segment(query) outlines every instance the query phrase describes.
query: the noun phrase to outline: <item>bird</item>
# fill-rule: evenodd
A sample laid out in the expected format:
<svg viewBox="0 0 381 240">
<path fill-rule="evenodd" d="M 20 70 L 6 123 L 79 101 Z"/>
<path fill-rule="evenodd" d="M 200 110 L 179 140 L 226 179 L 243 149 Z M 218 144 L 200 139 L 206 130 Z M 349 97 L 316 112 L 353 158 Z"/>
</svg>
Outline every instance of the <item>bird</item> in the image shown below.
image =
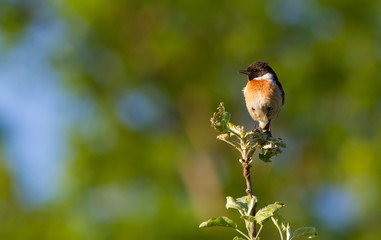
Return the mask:
<svg viewBox="0 0 381 240">
<path fill-rule="evenodd" d="M 259 129 L 254 128 L 253 130 L 256 131 L 260 130 L 265 133 L 270 137 L 272 136 L 271 131 L 271 121 L 275 119 L 281 111 L 285 100 L 285 94 L 282 86 L 274 70 L 265 62 L 258 61 L 249 65 L 246 70 L 239 70 L 240 73 L 247 75 L 248 81 L 243 90 L 246 106 L 249 113 L 253 120 L 257 121 L 259 124 Z"/>
</svg>

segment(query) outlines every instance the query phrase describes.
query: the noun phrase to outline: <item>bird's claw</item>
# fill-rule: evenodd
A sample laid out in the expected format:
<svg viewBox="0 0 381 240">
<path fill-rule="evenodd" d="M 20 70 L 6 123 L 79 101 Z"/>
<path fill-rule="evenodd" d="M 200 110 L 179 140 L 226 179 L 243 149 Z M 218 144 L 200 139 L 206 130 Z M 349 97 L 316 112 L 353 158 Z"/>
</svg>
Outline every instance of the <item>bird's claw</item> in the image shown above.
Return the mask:
<svg viewBox="0 0 381 240">
<path fill-rule="evenodd" d="M 261 131 L 257 128 L 253 128 L 252 131 L 252 132 L 259 133 Z"/>
<path fill-rule="evenodd" d="M 268 138 L 272 137 L 271 131 L 265 131 L 263 132 L 267 135 L 267 139 Z"/>
</svg>

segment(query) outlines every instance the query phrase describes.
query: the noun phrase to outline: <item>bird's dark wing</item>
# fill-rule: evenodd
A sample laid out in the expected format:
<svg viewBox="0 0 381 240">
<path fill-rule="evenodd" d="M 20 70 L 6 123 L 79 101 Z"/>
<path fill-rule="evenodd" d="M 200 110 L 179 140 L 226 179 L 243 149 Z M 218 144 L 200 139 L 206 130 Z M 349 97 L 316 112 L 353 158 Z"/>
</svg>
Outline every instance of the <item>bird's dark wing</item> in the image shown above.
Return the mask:
<svg viewBox="0 0 381 240">
<path fill-rule="evenodd" d="M 281 91 L 282 100 L 282 104 L 284 104 L 285 98 L 285 93 L 281 84 L 279 81 L 277 76 L 275 74 L 275 78 L 274 79 L 276 84 L 279 88 Z"/>
</svg>

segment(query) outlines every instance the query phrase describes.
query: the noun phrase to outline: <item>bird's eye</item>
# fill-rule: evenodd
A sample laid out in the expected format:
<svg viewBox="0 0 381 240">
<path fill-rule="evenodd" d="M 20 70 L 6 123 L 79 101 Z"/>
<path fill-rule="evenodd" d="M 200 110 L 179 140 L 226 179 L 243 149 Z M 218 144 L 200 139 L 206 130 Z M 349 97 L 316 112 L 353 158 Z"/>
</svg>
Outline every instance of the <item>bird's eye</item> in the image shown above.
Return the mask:
<svg viewBox="0 0 381 240">
<path fill-rule="evenodd" d="M 257 69 L 253 69 L 252 72 L 257 72 L 258 70 Z"/>
</svg>

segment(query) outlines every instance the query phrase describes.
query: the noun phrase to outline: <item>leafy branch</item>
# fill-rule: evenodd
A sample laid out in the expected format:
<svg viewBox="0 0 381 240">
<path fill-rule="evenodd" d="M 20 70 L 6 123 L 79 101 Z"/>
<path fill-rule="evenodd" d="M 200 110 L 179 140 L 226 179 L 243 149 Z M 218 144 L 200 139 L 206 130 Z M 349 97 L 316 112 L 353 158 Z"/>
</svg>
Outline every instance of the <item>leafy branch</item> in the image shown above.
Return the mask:
<svg viewBox="0 0 381 240">
<path fill-rule="evenodd" d="M 227 143 L 232 146 L 240 152 L 241 156 L 239 160 L 243 169 L 243 174 L 247 186 L 246 190 L 247 196 L 235 199 L 229 196 L 226 199 L 226 209 L 234 209 L 238 211 L 245 223 L 247 234 L 238 229 L 235 222 L 227 217 L 222 217 L 212 218 L 200 224 L 199 228 L 210 227 L 214 227 L 218 226 L 231 228 L 241 234 L 244 238 L 236 236 L 233 240 L 240 240 L 244 239 L 253 240 L 258 240 L 263 227 L 266 222 L 271 219 L 273 223 L 277 228 L 279 232 L 281 240 L 284 240 L 284 234 L 287 240 L 293 240 L 301 237 L 314 238 L 317 234 L 315 227 L 303 227 L 297 229 L 292 233 L 289 225 L 279 213 L 279 210 L 285 206 L 283 203 L 276 202 L 265 206 L 257 211 L 256 210 L 258 200 L 253 194 L 250 170 L 254 153 L 259 150 L 259 159 L 265 162 L 271 162 L 272 157 L 282 153 L 281 149 L 286 147 L 281 138 L 270 137 L 265 133 L 258 131 L 252 131 L 246 132 L 243 126 L 234 125 L 230 121 L 230 113 L 226 112 L 223 102 L 219 106 L 211 119 L 212 126 L 220 133 L 216 138 Z M 257 232 L 256 224 L 260 225 Z"/>
</svg>

